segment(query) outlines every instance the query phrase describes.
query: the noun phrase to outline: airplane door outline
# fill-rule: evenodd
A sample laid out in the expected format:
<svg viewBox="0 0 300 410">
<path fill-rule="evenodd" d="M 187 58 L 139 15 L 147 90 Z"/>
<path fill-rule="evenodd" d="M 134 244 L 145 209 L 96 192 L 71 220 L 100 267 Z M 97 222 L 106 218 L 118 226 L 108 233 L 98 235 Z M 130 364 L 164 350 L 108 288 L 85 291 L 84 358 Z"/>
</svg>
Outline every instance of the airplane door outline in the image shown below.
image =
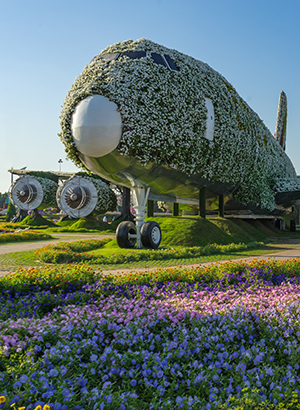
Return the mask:
<svg viewBox="0 0 300 410">
<path fill-rule="evenodd" d="M 206 129 L 204 136 L 204 137 L 210 141 L 213 141 L 214 131 L 214 119 L 215 117 L 213 104 L 211 99 L 207 98 L 205 98 L 205 102 L 207 110 Z"/>
</svg>

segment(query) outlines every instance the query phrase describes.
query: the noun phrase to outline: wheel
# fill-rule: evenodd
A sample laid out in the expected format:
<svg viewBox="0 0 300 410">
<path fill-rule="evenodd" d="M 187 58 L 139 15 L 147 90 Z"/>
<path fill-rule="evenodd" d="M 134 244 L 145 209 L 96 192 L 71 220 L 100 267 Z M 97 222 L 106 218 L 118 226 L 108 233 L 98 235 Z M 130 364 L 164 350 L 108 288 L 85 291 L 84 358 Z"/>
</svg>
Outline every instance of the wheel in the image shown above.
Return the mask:
<svg viewBox="0 0 300 410">
<path fill-rule="evenodd" d="M 121 248 L 132 248 L 134 247 L 136 242 L 136 238 L 129 238 L 129 234 L 136 234 L 136 228 L 134 223 L 130 221 L 122 221 L 118 226 L 116 232 L 116 237 L 118 245 Z"/>
<path fill-rule="evenodd" d="M 160 227 L 158 223 L 154 221 L 148 221 L 143 224 L 141 228 L 141 240 L 143 244 L 144 247 L 149 248 L 157 249 L 159 247 L 161 240 L 161 231 Z"/>
</svg>

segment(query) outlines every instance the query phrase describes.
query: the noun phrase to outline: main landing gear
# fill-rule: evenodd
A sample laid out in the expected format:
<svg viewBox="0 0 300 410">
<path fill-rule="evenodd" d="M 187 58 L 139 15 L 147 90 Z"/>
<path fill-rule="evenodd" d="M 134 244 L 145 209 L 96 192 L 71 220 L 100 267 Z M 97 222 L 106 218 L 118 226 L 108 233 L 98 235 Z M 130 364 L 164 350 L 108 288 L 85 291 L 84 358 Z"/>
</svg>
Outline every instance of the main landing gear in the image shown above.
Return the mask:
<svg viewBox="0 0 300 410">
<path fill-rule="evenodd" d="M 159 224 L 154 221 L 145 222 L 144 220 L 147 202 L 150 188 L 146 189 L 142 187 L 133 186 L 132 191 L 134 204 L 133 208 L 136 210 L 135 219 L 136 225 L 130 221 L 124 221 L 119 224 L 116 233 L 117 244 L 122 248 L 135 248 L 135 244 L 138 249 L 145 247 L 146 248 L 158 249 L 161 241 L 161 230 Z"/>
</svg>

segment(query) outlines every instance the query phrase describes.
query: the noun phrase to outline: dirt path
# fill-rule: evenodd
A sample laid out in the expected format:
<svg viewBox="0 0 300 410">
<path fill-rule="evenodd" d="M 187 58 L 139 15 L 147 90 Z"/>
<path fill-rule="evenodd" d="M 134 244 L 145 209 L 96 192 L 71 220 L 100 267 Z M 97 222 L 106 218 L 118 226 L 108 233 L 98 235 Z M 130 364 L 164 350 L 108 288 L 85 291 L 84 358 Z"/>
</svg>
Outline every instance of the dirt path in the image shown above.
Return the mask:
<svg viewBox="0 0 300 410">
<path fill-rule="evenodd" d="M 266 254 L 255 257 L 234 258 L 220 261 L 221 262 L 210 262 L 181 265 L 187 268 L 195 268 L 205 266 L 212 263 L 222 263 L 226 261 L 247 261 L 255 259 L 260 260 L 266 260 L 268 257 L 276 260 L 284 260 L 296 258 L 300 258 L 300 238 L 277 238 L 274 250 Z M 113 237 L 116 235 L 99 235 L 95 234 L 93 235 L 67 234 L 53 234 L 54 238 L 50 240 L 14 244 L 0 245 L 0 254 L 4 254 L 14 252 L 25 251 L 39 248 L 47 245 L 65 241 L 71 242 L 72 241 L 87 239 L 102 239 L 108 237 Z M 140 272 L 154 271 L 162 267 L 152 267 L 150 268 L 133 268 L 125 269 L 105 270 L 101 270 L 101 273 L 105 275 L 110 273 L 119 274 L 123 274 L 131 272 L 137 273 Z M 0 277 L 10 273 L 10 271 L 5 270 L 5 267 L 0 267 Z M 169 266 L 169 268 L 173 268 L 177 266 Z"/>
</svg>

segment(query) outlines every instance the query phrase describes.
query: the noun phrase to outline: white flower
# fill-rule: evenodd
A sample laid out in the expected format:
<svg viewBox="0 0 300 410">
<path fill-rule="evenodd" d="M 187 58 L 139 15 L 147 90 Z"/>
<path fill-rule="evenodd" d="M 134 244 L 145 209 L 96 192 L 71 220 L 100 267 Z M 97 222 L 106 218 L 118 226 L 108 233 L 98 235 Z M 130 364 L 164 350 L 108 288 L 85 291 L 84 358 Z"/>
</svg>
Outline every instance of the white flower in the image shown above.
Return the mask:
<svg viewBox="0 0 300 410">
<path fill-rule="evenodd" d="M 95 211 L 102 214 L 108 211 L 113 211 L 116 209 L 117 201 L 115 193 L 111 190 L 108 184 L 103 181 L 98 177 L 92 177 L 87 174 L 81 173 L 79 173 L 75 175 L 78 175 L 89 180 L 93 183 L 97 191 L 98 197 L 97 203 L 95 209 Z"/>
<path fill-rule="evenodd" d="M 41 184 L 43 191 L 43 195 L 42 206 L 45 207 L 49 206 L 47 207 L 57 206 L 56 201 L 56 193 L 58 186 L 58 184 L 54 181 L 50 179 L 41 177 L 28 175 L 35 179 Z"/>
</svg>

